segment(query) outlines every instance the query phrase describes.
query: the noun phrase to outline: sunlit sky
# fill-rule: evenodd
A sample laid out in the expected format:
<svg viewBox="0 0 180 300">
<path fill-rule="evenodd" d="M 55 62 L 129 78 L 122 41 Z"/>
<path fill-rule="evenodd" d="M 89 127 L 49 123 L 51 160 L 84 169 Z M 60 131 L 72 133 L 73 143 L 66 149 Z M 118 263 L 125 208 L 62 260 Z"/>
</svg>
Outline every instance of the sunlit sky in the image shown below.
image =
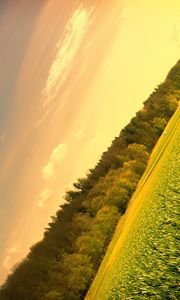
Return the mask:
<svg viewBox="0 0 180 300">
<path fill-rule="evenodd" d="M 0 183 L 0 284 L 14 265 L 26 255 L 31 245 L 42 238 L 44 229 L 52 216 L 63 201 L 63 196 L 77 178 L 85 176 L 89 168 L 94 167 L 101 154 L 110 145 L 112 140 L 129 121 L 156 86 L 164 80 L 169 70 L 179 60 L 180 46 L 180 0 L 114 0 L 110 1 L 92 0 L 0 0 L 0 160 L 1 166 Z"/>
</svg>

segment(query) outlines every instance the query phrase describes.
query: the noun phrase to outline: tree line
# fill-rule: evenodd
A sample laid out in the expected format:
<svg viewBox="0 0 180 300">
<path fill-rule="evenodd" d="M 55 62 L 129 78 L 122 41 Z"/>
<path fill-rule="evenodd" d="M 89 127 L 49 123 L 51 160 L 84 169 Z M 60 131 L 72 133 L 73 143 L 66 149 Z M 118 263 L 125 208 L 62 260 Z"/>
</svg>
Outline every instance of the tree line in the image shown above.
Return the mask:
<svg viewBox="0 0 180 300">
<path fill-rule="evenodd" d="M 177 108 L 180 97 L 180 59 L 169 73 L 164 83 L 160 84 L 144 103 L 143 107 L 130 122 L 113 141 L 111 145 L 102 155 L 100 160 L 94 168 L 89 170 L 88 175 L 84 178 L 80 178 L 74 184 L 74 189 L 67 192 L 65 197 L 66 203 L 61 206 L 45 230 L 43 240 L 33 245 L 29 253 L 25 259 L 15 267 L 0 290 L 0 300 L 79 300 L 84 298 L 103 258 L 116 226 L 121 217 L 125 212 L 129 201 L 137 186 L 138 182 L 146 168 L 149 156 L 158 139 L 162 133 L 167 123 Z"/>
</svg>

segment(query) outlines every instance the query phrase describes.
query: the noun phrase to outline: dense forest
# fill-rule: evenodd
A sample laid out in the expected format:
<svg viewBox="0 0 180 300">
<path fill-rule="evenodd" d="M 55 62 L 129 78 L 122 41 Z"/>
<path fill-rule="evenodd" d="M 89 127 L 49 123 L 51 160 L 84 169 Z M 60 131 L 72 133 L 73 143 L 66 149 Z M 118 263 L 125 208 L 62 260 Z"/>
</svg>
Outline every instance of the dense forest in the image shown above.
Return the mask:
<svg viewBox="0 0 180 300">
<path fill-rule="evenodd" d="M 13 270 L 0 290 L 0 300 L 74 300 L 83 299 L 96 273 L 105 253 L 114 231 L 116 225 L 126 210 L 129 201 L 146 167 L 150 153 L 164 129 L 167 123 L 177 108 L 180 97 L 180 59 L 169 73 L 164 83 L 160 84 L 144 103 L 143 107 L 130 122 L 113 141 L 110 147 L 103 153 L 101 158 L 94 169 L 90 169 L 88 175 L 84 178 L 78 179 L 74 185 L 74 189 L 67 192 L 65 197 L 66 203 L 62 205 L 45 230 L 44 236 L 43 240 L 34 245 L 25 259 L 18 265 Z"/>
</svg>

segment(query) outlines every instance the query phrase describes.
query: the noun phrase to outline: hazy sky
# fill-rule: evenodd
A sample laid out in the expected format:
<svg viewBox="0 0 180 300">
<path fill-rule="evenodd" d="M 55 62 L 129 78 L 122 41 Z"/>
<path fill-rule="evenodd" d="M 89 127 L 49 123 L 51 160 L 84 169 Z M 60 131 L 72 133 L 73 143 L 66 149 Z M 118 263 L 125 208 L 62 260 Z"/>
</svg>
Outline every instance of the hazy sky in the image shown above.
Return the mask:
<svg viewBox="0 0 180 300">
<path fill-rule="evenodd" d="M 110 144 L 112 140 L 129 121 L 156 86 L 164 80 L 169 70 L 179 58 L 180 48 L 180 0 L 111 0 L 0 0 L 0 161 L 1 166 L 0 179 L 0 282 L 2 282 L 15 263 L 24 257 L 33 243 L 42 238 L 44 228 L 63 200 L 63 195 L 76 179 L 85 175 L 87 171 L 95 165 L 101 154 Z"/>
</svg>

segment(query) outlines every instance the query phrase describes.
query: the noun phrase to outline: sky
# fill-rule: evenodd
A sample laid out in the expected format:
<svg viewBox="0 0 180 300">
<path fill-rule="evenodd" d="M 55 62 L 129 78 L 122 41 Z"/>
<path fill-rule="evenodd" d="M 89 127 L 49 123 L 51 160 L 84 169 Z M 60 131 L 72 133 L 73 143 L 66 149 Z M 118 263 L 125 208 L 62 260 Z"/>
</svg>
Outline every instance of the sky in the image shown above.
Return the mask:
<svg viewBox="0 0 180 300">
<path fill-rule="evenodd" d="M 64 200 L 63 196 L 77 179 L 86 175 L 89 168 L 93 168 L 102 154 L 139 109 L 157 85 L 164 81 L 170 69 L 179 60 L 180 46 L 180 0 L 153 0 L 149 1 L 139 0 L 41 0 L 0 0 L 0 163 L 1 167 L 0 176 L 0 285 L 11 271 L 13 266 L 24 258 L 31 246 L 42 238 L 45 227 Z"/>
</svg>

